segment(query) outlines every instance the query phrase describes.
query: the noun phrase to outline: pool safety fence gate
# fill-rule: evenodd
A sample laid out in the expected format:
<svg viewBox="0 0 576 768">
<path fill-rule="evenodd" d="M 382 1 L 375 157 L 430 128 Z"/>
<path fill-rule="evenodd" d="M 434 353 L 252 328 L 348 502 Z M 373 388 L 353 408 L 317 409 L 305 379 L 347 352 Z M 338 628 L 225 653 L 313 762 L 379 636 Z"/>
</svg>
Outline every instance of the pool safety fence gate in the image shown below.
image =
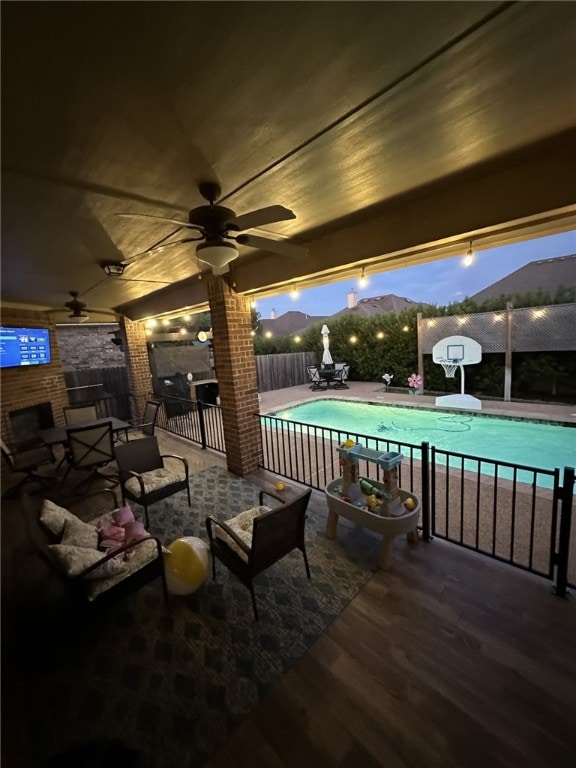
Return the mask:
<svg viewBox="0 0 576 768">
<path fill-rule="evenodd" d="M 565 597 L 569 587 L 576 587 L 576 564 L 574 555 L 576 551 L 575 530 L 571 524 L 574 495 L 574 471 L 572 467 L 550 470 L 441 450 L 425 442 L 417 445 L 368 436 L 358 433 L 259 415 L 262 435 L 263 457 L 261 466 L 266 470 L 321 491 L 331 481 L 341 476 L 337 448 L 348 439 L 382 452 L 397 451 L 404 455 L 398 476 L 399 486 L 419 496 L 422 510 L 421 538 L 430 542 L 436 537 L 554 581 L 554 593 Z M 374 462 L 360 461 L 360 477 L 381 481 L 381 469 Z"/>
</svg>

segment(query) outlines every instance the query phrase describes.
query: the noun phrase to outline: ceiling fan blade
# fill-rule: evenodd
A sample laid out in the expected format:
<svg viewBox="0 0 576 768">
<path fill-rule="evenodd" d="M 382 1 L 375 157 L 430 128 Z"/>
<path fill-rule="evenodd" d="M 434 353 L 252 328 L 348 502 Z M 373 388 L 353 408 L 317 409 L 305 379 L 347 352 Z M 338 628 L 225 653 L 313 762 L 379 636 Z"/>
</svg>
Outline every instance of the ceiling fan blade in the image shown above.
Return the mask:
<svg viewBox="0 0 576 768">
<path fill-rule="evenodd" d="M 264 225 L 296 218 L 295 214 L 290 210 L 280 205 L 274 205 L 252 211 L 242 215 L 235 217 L 234 221 L 230 223 L 230 229 L 240 231 Z"/>
<path fill-rule="evenodd" d="M 167 243 L 163 243 L 153 246 L 126 259 L 120 262 L 124 267 L 130 264 L 136 259 L 146 255 L 151 254 L 157 251 L 161 251 L 167 248 L 194 241 L 202 240 L 202 237 L 197 238 L 194 237 L 190 238 L 186 238 L 176 241 Z"/>
<path fill-rule="evenodd" d="M 130 218 L 146 218 L 177 224 L 181 226 L 181 227 L 185 227 L 202 231 L 201 227 L 179 220 L 172 218 L 154 215 L 137 213 L 117 213 L 116 216 Z"/>
<path fill-rule="evenodd" d="M 304 257 L 308 254 L 308 249 L 302 246 L 249 234 L 242 234 L 235 238 L 239 244 L 270 251 L 289 257 Z"/>
</svg>

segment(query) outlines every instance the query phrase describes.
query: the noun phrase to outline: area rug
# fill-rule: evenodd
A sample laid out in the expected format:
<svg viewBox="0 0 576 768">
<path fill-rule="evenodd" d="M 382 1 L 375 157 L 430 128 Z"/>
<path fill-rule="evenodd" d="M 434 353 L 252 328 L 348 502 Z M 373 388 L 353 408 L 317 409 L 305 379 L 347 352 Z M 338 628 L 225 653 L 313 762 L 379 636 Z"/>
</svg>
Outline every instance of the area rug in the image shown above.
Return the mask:
<svg viewBox="0 0 576 768">
<path fill-rule="evenodd" d="M 21 646 L 26 655 L 20 682 L 40 765 L 82 765 L 81 749 L 96 750 L 112 742 L 140 757 L 134 765 L 202 767 L 285 672 L 304 654 L 365 583 L 376 566 L 378 543 L 355 528 L 332 542 L 324 537 L 325 517 L 311 513 L 307 519 L 306 538 L 312 580 L 307 580 L 301 552 L 295 551 L 257 578 L 255 586 L 261 620 L 254 621 L 249 591 L 219 563 L 216 582 L 210 579 L 191 596 L 172 596 L 165 606 L 159 581 L 84 621 L 69 622 L 54 635 L 49 626 Z M 166 544 L 181 536 L 197 536 L 207 540 L 204 521 L 208 514 L 225 519 L 257 503 L 259 487 L 216 466 L 191 478 L 192 507 L 188 507 L 185 492 L 150 507 L 150 530 Z"/>
</svg>

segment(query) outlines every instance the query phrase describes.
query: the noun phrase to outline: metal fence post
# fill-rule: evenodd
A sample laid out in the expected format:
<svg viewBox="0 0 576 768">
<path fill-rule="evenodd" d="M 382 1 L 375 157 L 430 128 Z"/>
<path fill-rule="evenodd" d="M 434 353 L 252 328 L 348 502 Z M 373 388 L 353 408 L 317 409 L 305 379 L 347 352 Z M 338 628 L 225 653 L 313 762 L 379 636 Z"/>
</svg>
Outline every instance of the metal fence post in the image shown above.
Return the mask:
<svg viewBox="0 0 576 768">
<path fill-rule="evenodd" d="M 429 450 L 429 443 L 424 441 L 421 445 L 421 455 L 422 459 L 421 463 L 422 469 L 421 483 L 422 493 L 421 503 L 422 515 L 422 540 L 429 542 L 432 540 L 430 525 L 430 473 Z"/>
<path fill-rule="evenodd" d="M 563 474 L 563 482 L 560 491 L 560 517 L 558 551 L 555 559 L 557 567 L 556 576 L 556 583 L 553 591 L 558 596 L 565 597 L 568 593 L 567 585 L 568 583 L 568 568 L 570 553 L 570 539 L 572 508 L 575 477 L 575 470 L 571 467 L 565 467 Z"/>
<path fill-rule="evenodd" d="M 207 448 L 207 443 L 205 421 L 204 416 L 203 405 L 202 401 L 198 400 L 196 402 L 198 413 L 199 425 L 201 441 L 201 446 L 204 450 Z"/>
</svg>

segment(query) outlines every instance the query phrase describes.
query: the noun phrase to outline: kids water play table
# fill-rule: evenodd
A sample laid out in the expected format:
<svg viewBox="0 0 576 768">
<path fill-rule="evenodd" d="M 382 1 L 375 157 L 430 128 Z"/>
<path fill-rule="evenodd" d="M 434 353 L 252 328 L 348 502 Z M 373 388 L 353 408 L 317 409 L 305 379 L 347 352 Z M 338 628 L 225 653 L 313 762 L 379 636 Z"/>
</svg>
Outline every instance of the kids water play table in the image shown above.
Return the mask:
<svg viewBox="0 0 576 768">
<path fill-rule="evenodd" d="M 378 566 L 385 571 L 389 567 L 395 536 L 406 533 L 409 541 L 415 544 L 418 540 L 417 526 L 420 513 L 420 503 L 418 497 L 407 491 L 398 489 L 402 504 L 408 499 L 412 499 L 415 506 L 413 510 L 406 510 L 399 515 L 387 517 L 362 508 L 342 499 L 338 490 L 342 485 L 342 479 L 337 479 L 326 485 L 325 490 L 329 510 L 326 528 L 326 537 L 333 540 L 337 533 L 339 518 L 341 516 L 362 527 L 383 535 Z M 370 480 L 371 484 L 377 488 L 384 490 L 384 485 L 376 481 Z"/>
</svg>

